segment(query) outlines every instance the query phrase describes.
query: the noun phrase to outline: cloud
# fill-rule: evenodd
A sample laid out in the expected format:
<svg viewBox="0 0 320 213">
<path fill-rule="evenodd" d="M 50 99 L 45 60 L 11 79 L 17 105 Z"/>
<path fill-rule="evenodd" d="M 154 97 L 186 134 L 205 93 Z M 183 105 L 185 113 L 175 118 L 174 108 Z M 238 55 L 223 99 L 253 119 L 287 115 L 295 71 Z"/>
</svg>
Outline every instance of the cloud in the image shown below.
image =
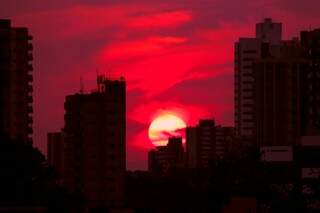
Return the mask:
<svg viewBox="0 0 320 213">
<path fill-rule="evenodd" d="M 161 114 L 166 113 L 170 113 L 176 115 L 184 120 L 187 124 L 192 125 L 197 122 L 198 118 L 211 116 L 211 113 L 207 110 L 201 107 L 199 107 L 193 104 L 187 104 L 180 102 L 172 97 L 172 99 L 166 101 L 162 100 L 152 99 L 149 100 L 145 98 L 143 104 L 139 104 L 129 111 L 128 112 L 128 118 L 137 122 L 139 122 L 147 126 L 149 126 L 154 119 Z"/>
<path fill-rule="evenodd" d="M 184 24 L 192 20 L 192 15 L 190 12 L 186 11 L 172 11 L 168 12 L 162 12 L 154 14 L 144 14 L 132 18 L 127 22 L 126 26 L 130 28 L 148 28 L 146 29 L 169 27 L 175 27 L 179 25 Z"/>
<path fill-rule="evenodd" d="M 130 5 L 115 5 L 102 7 L 87 5 L 80 5 L 69 8 L 56 10 L 42 11 L 35 13 L 31 13 L 19 15 L 14 19 L 19 23 L 32 23 L 31 29 L 39 36 L 44 39 L 77 39 L 81 38 L 83 39 L 87 38 L 88 39 L 92 36 L 97 36 L 106 29 L 117 28 L 125 24 L 135 11 L 146 11 L 147 9 L 142 6 Z"/>
<path fill-rule="evenodd" d="M 185 43 L 187 39 L 182 37 L 168 36 L 153 36 L 155 37 L 150 37 L 139 40 L 115 42 L 111 44 L 106 46 L 102 51 L 100 60 L 105 61 L 116 60 L 120 60 L 122 61 L 126 59 L 134 58 L 148 55 L 148 56 L 157 54 L 162 53 L 166 50 L 166 48 Z"/>
<path fill-rule="evenodd" d="M 285 38 L 297 36 L 300 30 L 320 26 L 320 16 L 317 9 L 320 3 L 313 0 L 245 0 L 241 1 L 227 0 L 200 0 L 196 1 L 174 0 L 125 0 L 121 1 L 101 0 L 58 0 L 54 1 L 32 0 L 16 0 L 6 1 L 0 0 L 0 13 L 4 17 L 12 18 L 15 26 L 27 26 L 34 37 L 35 115 L 35 125 L 36 145 L 45 148 L 46 132 L 60 129 L 63 124 L 63 104 L 65 95 L 71 94 L 79 90 L 79 78 L 83 77 L 87 92 L 95 88 L 95 77 L 97 72 L 102 73 L 106 72 L 113 77 L 125 75 L 127 82 L 128 133 L 127 137 L 128 168 L 146 168 L 146 151 L 152 147 L 146 132 L 151 121 L 159 112 L 167 110 L 176 112 L 187 121 L 189 125 L 193 125 L 201 118 L 211 117 L 224 124 L 232 125 L 233 113 L 233 54 L 234 42 L 240 37 L 254 36 L 255 23 L 261 21 L 266 17 L 271 17 L 276 21 L 283 22 Z"/>
<path fill-rule="evenodd" d="M 103 6 L 91 5 L 76 5 L 62 9 L 54 10 L 40 11 L 33 13 L 25 13 L 16 15 L 15 20 L 18 24 L 32 23 L 31 29 L 41 38 L 46 39 L 90 39 L 90 36 L 99 37 L 99 34 L 106 35 L 107 33 L 111 34 L 115 37 L 121 36 L 121 32 L 135 30 L 136 28 L 145 30 L 151 28 L 156 28 L 156 29 L 177 27 L 192 20 L 191 12 L 179 10 L 174 10 L 166 12 L 162 12 L 160 7 L 156 10 L 148 5 L 134 4 L 114 4 L 112 5 Z"/>
<path fill-rule="evenodd" d="M 178 102 L 183 106 L 192 105 L 200 109 L 208 109 L 207 113 L 203 114 L 203 117 L 209 117 L 215 119 L 219 124 L 228 125 L 233 124 L 233 102 L 234 98 L 233 93 L 233 72 L 223 72 L 225 73 L 212 77 L 200 78 L 196 79 L 192 79 L 181 82 L 173 86 L 167 90 L 156 96 L 154 98 L 160 102 L 165 101 L 169 98 Z"/>
<path fill-rule="evenodd" d="M 185 104 L 194 104 L 206 106 L 209 104 L 226 105 L 233 105 L 233 93 L 231 89 L 229 89 L 233 87 L 233 72 L 226 72 L 218 76 L 187 80 L 179 83 L 173 86 L 167 90 L 156 96 L 154 98 L 161 101 L 165 101 L 169 97 L 179 101 Z"/>
</svg>

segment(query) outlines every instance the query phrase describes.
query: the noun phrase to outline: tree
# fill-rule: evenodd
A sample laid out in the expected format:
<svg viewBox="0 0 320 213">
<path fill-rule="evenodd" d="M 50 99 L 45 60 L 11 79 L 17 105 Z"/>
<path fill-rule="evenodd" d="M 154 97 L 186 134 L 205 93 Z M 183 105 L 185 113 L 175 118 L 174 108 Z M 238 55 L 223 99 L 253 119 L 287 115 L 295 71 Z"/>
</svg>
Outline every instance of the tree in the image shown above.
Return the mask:
<svg viewBox="0 0 320 213">
<path fill-rule="evenodd" d="M 5 206 L 58 206 L 62 207 L 65 197 L 65 193 L 63 189 L 58 187 L 55 183 L 55 178 L 56 176 L 54 170 L 47 163 L 43 154 L 37 149 L 20 141 L 15 141 L 2 136 L 0 140 L 0 205 Z"/>
</svg>

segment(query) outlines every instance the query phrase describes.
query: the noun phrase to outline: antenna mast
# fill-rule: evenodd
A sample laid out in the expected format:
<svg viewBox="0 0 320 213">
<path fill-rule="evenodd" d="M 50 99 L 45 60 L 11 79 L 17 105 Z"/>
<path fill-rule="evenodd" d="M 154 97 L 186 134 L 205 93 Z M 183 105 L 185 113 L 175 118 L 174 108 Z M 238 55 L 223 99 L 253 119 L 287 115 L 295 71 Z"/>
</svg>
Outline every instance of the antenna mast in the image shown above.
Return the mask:
<svg viewBox="0 0 320 213">
<path fill-rule="evenodd" d="M 80 77 L 80 94 L 83 94 L 84 92 L 84 85 L 82 77 Z"/>
</svg>

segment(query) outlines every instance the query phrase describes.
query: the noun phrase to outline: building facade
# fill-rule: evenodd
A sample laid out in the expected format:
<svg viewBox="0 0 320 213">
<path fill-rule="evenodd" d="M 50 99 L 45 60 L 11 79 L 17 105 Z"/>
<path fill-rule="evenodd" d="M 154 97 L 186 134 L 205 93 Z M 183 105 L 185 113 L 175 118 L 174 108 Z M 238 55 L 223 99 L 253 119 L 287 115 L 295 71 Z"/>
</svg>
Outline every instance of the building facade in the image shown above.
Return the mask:
<svg viewBox="0 0 320 213">
<path fill-rule="evenodd" d="M 189 168 L 208 168 L 210 161 L 212 161 L 214 157 L 215 143 L 215 120 L 200 120 L 198 125 L 195 127 L 187 128 L 186 137 L 186 149 L 188 162 Z"/>
<path fill-rule="evenodd" d="M 320 135 L 320 29 L 317 29 L 309 31 L 302 31 L 301 34 L 300 39 L 303 50 L 303 57 L 308 60 L 308 69 L 304 77 L 304 90 L 301 92 L 303 93 L 302 106 L 301 105 L 302 111 L 302 135 Z"/>
<path fill-rule="evenodd" d="M 302 31 L 300 37 L 287 41 L 282 40 L 282 27 L 281 23 L 275 23 L 270 19 L 265 19 L 263 23 L 256 24 L 256 38 L 240 38 L 235 47 L 235 122 L 236 134 L 250 143 L 254 145 L 262 147 L 271 146 L 293 146 L 299 144 L 301 136 L 310 135 L 320 135 L 320 129 L 320 30 Z"/>
<path fill-rule="evenodd" d="M 235 131 L 233 127 L 226 127 L 219 125 L 215 125 L 215 120 L 200 120 L 198 125 L 194 127 L 186 127 L 186 166 L 189 168 L 205 168 L 209 167 L 210 163 L 216 160 L 225 158 L 225 156 L 234 139 Z"/>
<path fill-rule="evenodd" d="M 271 49 L 277 49 L 276 47 L 281 43 L 282 31 L 282 27 L 281 23 L 275 23 L 270 19 L 265 19 L 263 23 L 258 23 L 256 26 L 256 38 L 240 38 L 239 40 L 235 45 L 235 83 L 234 91 L 235 95 L 235 122 L 236 134 L 240 136 L 250 138 L 254 140 L 256 133 L 255 115 L 254 96 L 254 79 L 253 74 L 254 66 L 254 62 L 258 59 L 262 58 L 265 54 L 266 45 L 273 48 Z"/>
<path fill-rule="evenodd" d="M 65 154 L 64 157 L 65 164 L 64 169 L 66 185 L 70 191 L 80 194 L 86 199 L 88 208 L 100 206 L 111 207 L 121 205 L 123 201 L 123 180 L 126 167 L 126 84 L 123 78 L 119 80 L 112 80 L 102 76 L 97 77 L 98 90 L 89 94 L 80 93 L 66 97 L 65 106 L 64 149 Z"/>
<path fill-rule="evenodd" d="M 312 135 L 320 135 L 320 80 L 319 57 L 320 30 L 314 30 L 312 31 L 305 31 L 301 32 L 301 37 L 288 41 L 282 41 L 280 47 L 274 53 L 271 46 L 265 49 L 266 54 L 261 58 L 254 61 L 254 65 L 255 121 L 256 136 L 257 142 L 260 146 L 294 146 L 299 144 L 301 136 Z"/>
<path fill-rule="evenodd" d="M 256 25 L 256 38 L 261 40 L 264 43 L 268 43 L 272 45 L 279 45 L 281 44 L 282 36 L 282 23 L 276 23 L 270 18 L 266 18 L 265 17 L 264 22 L 258 23 Z"/>
<path fill-rule="evenodd" d="M 168 173 L 177 169 L 185 168 L 185 156 L 182 142 L 182 138 L 178 137 L 173 137 L 169 138 L 168 143 L 166 146 L 162 146 L 156 147 L 157 148 L 150 151 L 149 150 L 148 157 L 148 170 L 153 173 L 160 174 L 168 174 Z"/>
<path fill-rule="evenodd" d="M 301 132 L 301 105 L 304 104 L 302 101 L 304 94 L 302 94 L 304 85 L 304 81 L 308 66 L 307 60 L 301 57 L 302 50 L 298 40 L 292 40 L 294 41 L 283 42 L 281 48 L 276 57 L 274 56 L 267 56 L 256 61 L 254 71 L 255 87 L 255 106 L 256 112 L 255 116 L 256 124 L 256 130 L 257 142 L 259 146 L 283 146 L 298 145 Z"/>
<path fill-rule="evenodd" d="M 21 141 L 28 144 L 32 144 L 33 124 L 33 120 L 32 116 L 33 110 L 33 88 L 32 84 L 33 80 L 33 76 L 32 71 L 33 71 L 32 62 L 33 58 L 32 51 L 33 47 L 31 42 L 32 38 L 29 33 L 27 28 L 22 28 L 12 27 L 10 20 L 4 20 L 0 19 L 0 134 L 13 140 Z"/>
<path fill-rule="evenodd" d="M 216 157 L 220 159 L 224 159 L 226 155 L 227 152 L 229 152 L 230 147 L 235 138 L 235 132 L 234 127 L 228 127 L 220 126 L 220 125 L 215 127 L 215 146 L 214 153 Z"/>
<path fill-rule="evenodd" d="M 186 164 L 187 168 L 197 168 L 197 160 L 198 156 L 197 147 L 198 146 L 197 141 L 197 127 L 187 127 L 186 130 Z"/>
</svg>

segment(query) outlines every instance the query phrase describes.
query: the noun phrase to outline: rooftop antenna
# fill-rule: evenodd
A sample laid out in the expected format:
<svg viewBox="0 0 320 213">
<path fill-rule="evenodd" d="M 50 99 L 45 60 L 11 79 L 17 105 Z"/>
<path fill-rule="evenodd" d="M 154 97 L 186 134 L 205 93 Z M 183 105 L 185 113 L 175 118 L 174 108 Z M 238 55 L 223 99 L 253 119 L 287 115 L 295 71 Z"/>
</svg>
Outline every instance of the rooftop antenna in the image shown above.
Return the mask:
<svg viewBox="0 0 320 213">
<path fill-rule="evenodd" d="M 84 92 L 84 85 L 82 77 L 80 77 L 80 94 L 83 94 Z"/>
<path fill-rule="evenodd" d="M 97 87 L 98 92 L 100 88 L 100 86 L 99 88 L 100 80 L 99 71 L 97 67 L 96 69 L 96 73 Z"/>
</svg>

